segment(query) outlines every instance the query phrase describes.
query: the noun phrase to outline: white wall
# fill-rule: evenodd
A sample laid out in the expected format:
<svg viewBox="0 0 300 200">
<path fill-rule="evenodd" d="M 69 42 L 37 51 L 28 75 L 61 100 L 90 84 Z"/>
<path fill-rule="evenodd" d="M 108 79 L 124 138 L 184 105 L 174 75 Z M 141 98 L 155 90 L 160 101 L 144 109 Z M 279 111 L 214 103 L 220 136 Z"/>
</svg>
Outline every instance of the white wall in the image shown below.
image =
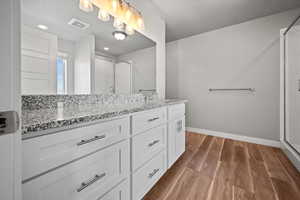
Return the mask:
<svg viewBox="0 0 300 200">
<path fill-rule="evenodd" d="M 206 33 L 190 37 L 167 44 L 167 98 L 177 97 L 190 100 L 187 107 L 187 126 L 198 128 L 237 134 L 268 139 L 279 140 L 279 86 L 280 82 L 279 77 L 280 56 L 279 33 L 280 29 L 289 25 L 296 16 L 300 13 L 299 9 L 279 14 L 258 19 Z M 249 87 L 257 89 L 255 93 L 235 92 L 209 92 L 207 88 L 225 88 L 232 88 Z"/>
<path fill-rule="evenodd" d="M 67 74 L 67 89 L 68 94 L 74 94 L 74 89 L 75 91 L 74 84 L 74 78 L 75 74 L 74 69 L 74 65 L 75 53 L 76 43 L 70 40 L 58 39 L 58 52 L 60 53 L 64 53 L 68 55 L 68 59 Z"/>
<path fill-rule="evenodd" d="M 112 93 L 114 90 L 114 67 L 115 63 L 106 59 L 97 58 L 96 56 L 95 63 L 95 75 L 94 73 L 95 79 L 94 77 L 95 83 L 95 94 Z"/>
<path fill-rule="evenodd" d="M 151 48 L 142 49 L 137 51 L 122 55 L 118 57 L 118 60 L 123 61 L 128 61 L 132 63 L 133 85 L 133 93 L 138 93 L 140 89 L 147 90 L 151 89 L 155 89 L 156 87 L 155 80 L 156 82 L 156 62 L 155 47 L 149 47 Z"/>
</svg>

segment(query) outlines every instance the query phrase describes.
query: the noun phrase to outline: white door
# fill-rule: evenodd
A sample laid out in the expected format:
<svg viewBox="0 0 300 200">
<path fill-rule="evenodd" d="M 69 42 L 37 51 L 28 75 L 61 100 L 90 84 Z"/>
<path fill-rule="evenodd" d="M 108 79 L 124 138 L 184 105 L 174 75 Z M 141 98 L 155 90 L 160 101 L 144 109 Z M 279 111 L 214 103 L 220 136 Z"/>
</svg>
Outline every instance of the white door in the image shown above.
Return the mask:
<svg viewBox="0 0 300 200">
<path fill-rule="evenodd" d="M 1 114 L 6 111 L 20 111 L 20 0 L 7 0 L 3 1 L 0 1 L 0 27 L 2 27 L 0 30 L 0 58 L 1 62 L 0 73 L 0 160 L 0 200 L 17 200 L 21 199 L 21 136 L 20 131 L 7 134 L 2 132 L 10 125 L 5 118 Z"/>
<path fill-rule="evenodd" d="M 286 107 L 287 111 L 286 118 L 286 138 L 289 143 L 293 146 L 293 148 L 300 152 L 300 125 L 299 121 L 300 117 L 300 55 L 300 27 L 295 27 L 290 30 L 286 37 Z"/>
<path fill-rule="evenodd" d="M 21 54 L 22 65 L 21 68 L 21 76 L 22 94 L 56 94 L 56 70 L 57 48 L 57 36 L 43 31 L 34 29 L 24 26 L 22 27 Z"/>
<path fill-rule="evenodd" d="M 132 67 L 130 63 L 124 62 L 120 62 L 115 65 L 115 93 L 120 94 L 131 94 L 132 92 Z"/>
<path fill-rule="evenodd" d="M 108 60 L 97 58 L 95 60 L 95 79 L 94 77 L 95 83 L 95 92 L 96 94 L 107 93 L 112 93 L 114 90 L 114 62 Z"/>
</svg>

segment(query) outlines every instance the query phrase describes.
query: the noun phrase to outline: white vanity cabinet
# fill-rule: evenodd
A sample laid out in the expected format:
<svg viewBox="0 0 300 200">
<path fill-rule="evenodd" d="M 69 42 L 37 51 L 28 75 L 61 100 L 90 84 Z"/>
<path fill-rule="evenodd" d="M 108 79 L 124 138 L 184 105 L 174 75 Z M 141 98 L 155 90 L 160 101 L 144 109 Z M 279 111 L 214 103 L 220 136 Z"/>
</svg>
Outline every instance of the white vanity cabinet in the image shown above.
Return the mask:
<svg viewBox="0 0 300 200">
<path fill-rule="evenodd" d="M 118 118 L 112 120 L 108 120 L 51 134 L 29 139 L 23 140 L 23 199 L 26 200 L 106 200 L 141 200 L 144 196 L 164 174 L 167 170 L 182 154 L 185 150 L 185 104 L 174 104 L 131 114 Z"/>
<path fill-rule="evenodd" d="M 168 107 L 168 168 L 170 168 L 179 157 L 184 153 L 185 149 L 185 104 L 176 104 L 178 105 L 173 105 Z"/>
<path fill-rule="evenodd" d="M 167 107 L 160 108 L 134 114 L 132 117 L 132 131 L 133 137 L 131 138 L 132 142 L 132 176 L 132 189 L 131 187 L 132 195 L 132 200 L 140 200 L 153 186 L 166 171 L 167 169 Z"/>
</svg>

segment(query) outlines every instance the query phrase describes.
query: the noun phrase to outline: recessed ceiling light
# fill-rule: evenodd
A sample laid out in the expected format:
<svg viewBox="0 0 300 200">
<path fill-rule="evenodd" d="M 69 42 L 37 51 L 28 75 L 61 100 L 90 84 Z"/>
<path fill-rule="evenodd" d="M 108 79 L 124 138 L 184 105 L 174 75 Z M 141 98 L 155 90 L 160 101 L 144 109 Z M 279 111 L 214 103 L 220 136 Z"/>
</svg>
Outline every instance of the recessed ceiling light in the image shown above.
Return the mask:
<svg viewBox="0 0 300 200">
<path fill-rule="evenodd" d="M 125 40 L 127 36 L 127 34 L 125 32 L 121 31 L 115 31 L 114 30 L 113 35 L 116 40 Z"/>
<path fill-rule="evenodd" d="M 104 50 L 107 51 L 109 50 L 109 47 L 104 47 Z"/>
<path fill-rule="evenodd" d="M 44 30 L 48 30 L 48 27 L 45 25 L 40 24 L 40 25 L 37 26 L 38 28 Z"/>
</svg>

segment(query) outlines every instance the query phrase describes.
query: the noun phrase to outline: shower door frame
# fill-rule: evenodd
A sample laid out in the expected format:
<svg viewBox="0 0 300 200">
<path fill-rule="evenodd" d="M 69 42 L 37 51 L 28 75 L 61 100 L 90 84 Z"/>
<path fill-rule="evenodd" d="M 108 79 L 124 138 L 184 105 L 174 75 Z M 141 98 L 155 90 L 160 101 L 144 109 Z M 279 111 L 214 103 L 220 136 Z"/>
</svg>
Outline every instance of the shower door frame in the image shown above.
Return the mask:
<svg viewBox="0 0 300 200">
<path fill-rule="evenodd" d="M 287 108 L 287 104 L 286 87 L 287 83 L 286 62 L 286 39 L 287 33 L 286 35 L 287 28 L 285 28 L 280 30 L 280 135 L 281 147 L 286 154 L 298 169 L 300 172 L 300 152 L 299 152 L 291 145 L 287 139 L 287 128 L 286 124 L 288 111 Z"/>
</svg>

